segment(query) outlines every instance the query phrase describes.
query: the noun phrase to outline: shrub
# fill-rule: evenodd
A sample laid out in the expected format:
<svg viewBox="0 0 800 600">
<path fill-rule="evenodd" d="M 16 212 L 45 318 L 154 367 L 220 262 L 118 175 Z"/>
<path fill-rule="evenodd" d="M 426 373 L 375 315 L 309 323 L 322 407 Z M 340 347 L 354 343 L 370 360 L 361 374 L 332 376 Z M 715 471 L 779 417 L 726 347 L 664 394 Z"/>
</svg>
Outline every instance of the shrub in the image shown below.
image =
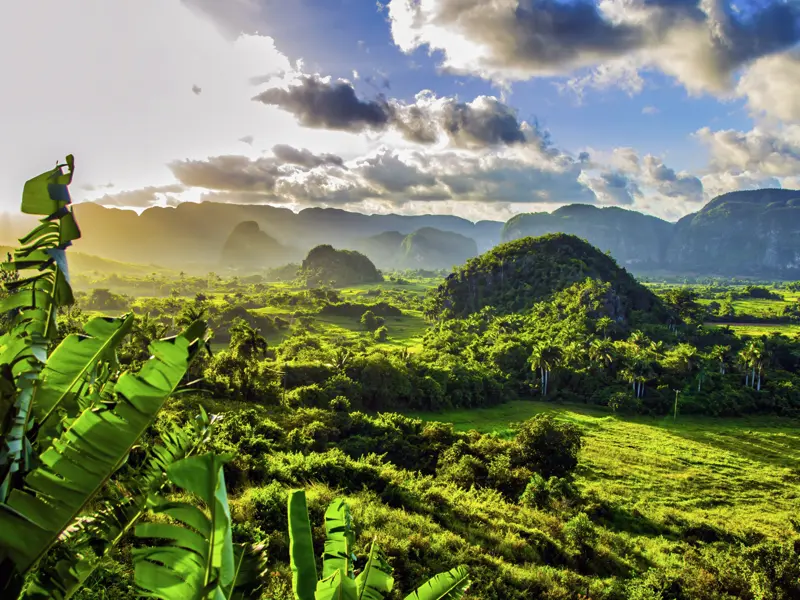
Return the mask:
<svg viewBox="0 0 800 600">
<path fill-rule="evenodd" d="M 374 337 L 376 341 L 381 342 L 385 342 L 388 338 L 388 330 L 386 326 L 381 326 L 376 329 L 374 333 Z"/>
<path fill-rule="evenodd" d="M 592 546 L 596 541 L 598 536 L 594 525 L 589 518 L 584 512 L 580 512 L 569 520 L 564 526 L 563 530 L 565 538 L 572 546 L 579 550 L 583 550 Z"/>
<path fill-rule="evenodd" d="M 546 486 L 546 481 L 540 474 L 534 473 L 521 496 L 520 501 L 523 505 L 536 508 L 542 508 L 546 506 L 549 500 L 549 491 Z"/>
<path fill-rule="evenodd" d="M 376 316 L 371 310 L 367 310 L 362 314 L 360 322 L 366 331 L 372 332 L 376 330 L 378 326 Z"/>
<path fill-rule="evenodd" d="M 513 455 L 515 464 L 519 466 L 525 466 L 539 473 L 544 477 L 559 476 L 564 476 L 570 473 L 577 465 L 577 456 L 582 444 L 580 429 L 576 426 L 568 423 L 559 423 L 550 414 L 540 414 L 524 422 L 519 426 L 515 440 L 515 446 Z"/>
</svg>

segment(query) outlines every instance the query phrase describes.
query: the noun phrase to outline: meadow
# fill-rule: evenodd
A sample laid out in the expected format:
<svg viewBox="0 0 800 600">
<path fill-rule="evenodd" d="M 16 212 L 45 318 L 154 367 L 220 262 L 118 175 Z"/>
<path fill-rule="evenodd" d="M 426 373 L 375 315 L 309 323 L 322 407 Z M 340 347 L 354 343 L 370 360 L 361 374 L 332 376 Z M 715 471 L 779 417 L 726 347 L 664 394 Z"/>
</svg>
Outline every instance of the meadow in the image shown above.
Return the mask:
<svg viewBox="0 0 800 600">
<path fill-rule="evenodd" d="M 493 407 L 430 413 L 409 413 L 424 420 L 454 423 L 455 430 L 498 434 L 504 437 L 513 435 L 513 424 L 543 413 L 553 414 L 557 419 L 578 425 L 584 431 L 584 444 L 574 478 L 582 493 L 596 496 L 623 509 L 618 515 L 616 526 L 650 536 L 656 533 L 670 535 L 669 530 L 678 521 L 689 521 L 712 536 L 715 530 L 742 536 L 762 534 L 773 539 L 783 539 L 793 534 L 787 525 L 797 514 L 800 497 L 800 421 L 765 417 L 731 418 L 688 417 L 678 414 L 678 418 L 619 417 L 602 408 L 577 405 L 561 405 L 532 401 L 516 401 Z M 656 537 L 648 540 L 655 545 L 659 543 Z"/>
</svg>

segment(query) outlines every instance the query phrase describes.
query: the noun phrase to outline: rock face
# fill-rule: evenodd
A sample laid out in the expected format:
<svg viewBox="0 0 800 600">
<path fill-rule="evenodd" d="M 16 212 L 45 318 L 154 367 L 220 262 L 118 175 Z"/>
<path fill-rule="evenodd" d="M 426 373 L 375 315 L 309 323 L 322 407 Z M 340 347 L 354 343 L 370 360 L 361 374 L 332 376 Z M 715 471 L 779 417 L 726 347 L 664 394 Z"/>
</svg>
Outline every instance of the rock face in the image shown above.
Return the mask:
<svg viewBox="0 0 800 600">
<path fill-rule="evenodd" d="M 517 215 L 507 222 L 503 231 L 503 240 L 508 241 L 528 236 L 536 237 L 550 233 L 563 233 L 572 234 L 587 240 L 602 251 L 608 251 L 622 266 L 657 267 L 663 262 L 671 236 L 672 224 L 663 220 L 636 212 L 615 207 L 600 208 L 590 205 L 573 204 L 562 207 L 551 213 L 530 213 Z"/>
<path fill-rule="evenodd" d="M 779 189 L 734 192 L 718 196 L 699 211 L 680 220 L 675 226 L 665 262 L 668 269 L 734 275 L 772 275 L 793 278 L 800 278 L 800 191 Z"/>
<path fill-rule="evenodd" d="M 337 287 L 367 283 L 382 282 L 383 277 L 369 258 L 359 252 L 348 250 L 338 250 L 329 245 L 321 245 L 312 249 L 302 264 L 297 276 L 309 287 L 315 287 L 325 285 L 331 285 Z"/>
<path fill-rule="evenodd" d="M 504 313 L 524 311 L 536 303 L 573 284 L 591 278 L 610 284 L 609 296 L 606 301 L 608 315 L 617 320 L 625 320 L 633 310 L 649 311 L 657 318 L 667 317 L 663 304 L 653 293 L 639 283 L 610 257 L 577 236 L 564 234 L 550 234 L 536 238 L 528 237 L 503 244 L 469 261 L 446 278 L 433 295 L 432 314 L 464 317 L 489 305 Z"/>
<path fill-rule="evenodd" d="M 259 225 L 254 221 L 244 221 L 236 226 L 228 237 L 222 249 L 221 256 L 221 262 L 223 266 L 250 270 L 270 267 L 283 262 L 286 254 L 285 250 L 276 240 L 260 229 Z"/>
</svg>

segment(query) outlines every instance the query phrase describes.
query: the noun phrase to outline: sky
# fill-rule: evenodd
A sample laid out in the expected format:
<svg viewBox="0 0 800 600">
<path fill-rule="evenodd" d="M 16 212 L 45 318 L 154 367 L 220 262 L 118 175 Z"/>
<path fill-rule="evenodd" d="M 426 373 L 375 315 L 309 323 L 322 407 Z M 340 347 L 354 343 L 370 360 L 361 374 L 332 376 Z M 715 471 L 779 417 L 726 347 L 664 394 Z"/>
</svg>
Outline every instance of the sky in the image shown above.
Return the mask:
<svg viewBox="0 0 800 600">
<path fill-rule="evenodd" d="M 637 210 L 673 221 L 698 209 L 722 192 L 769 187 L 800 188 L 800 6 L 795 2 L 704 0 L 283 0 L 28 0 L 9 4 L 0 25 L 0 75 L 3 85 L 0 125 L 0 210 L 16 211 L 24 181 L 72 153 L 77 157 L 72 199 L 134 209 L 201 201 L 278 205 L 298 210 L 314 205 L 370 213 L 453 214 L 472 219 L 505 220 L 521 212 L 547 211 L 575 202 Z"/>
</svg>

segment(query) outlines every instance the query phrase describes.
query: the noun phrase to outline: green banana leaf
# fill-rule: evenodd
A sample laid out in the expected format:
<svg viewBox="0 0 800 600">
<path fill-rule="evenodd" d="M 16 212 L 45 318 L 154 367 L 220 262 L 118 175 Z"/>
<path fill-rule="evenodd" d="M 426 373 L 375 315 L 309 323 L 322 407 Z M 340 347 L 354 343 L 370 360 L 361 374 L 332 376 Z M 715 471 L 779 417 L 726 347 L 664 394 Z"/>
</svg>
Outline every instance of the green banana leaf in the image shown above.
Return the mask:
<svg viewBox="0 0 800 600">
<path fill-rule="evenodd" d="M 323 560 L 323 578 L 327 578 L 337 570 L 341 571 L 343 577 L 353 578 L 353 548 L 355 537 L 352 527 L 352 521 L 349 507 L 341 497 L 331 502 L 326 511 L 325 516 L 326 539 L 324 547 Z"/>
<path fill-rule="evenodd" d="M 67 411 L 68 416 L 73 417 L 79 408 L 76 398 L 83 382 L 101 361 L 114 362 L 116 349 L 131 329 L 134 321 L 133 312 L 118 318 L 97 317 L 87 322 L 84 328 L 87 335 L 72 334 L 66 337 L 50 355 L 39 377 L 39 381 L 33 396 L 33 411 L 39 427 L 43 429 L 52 415 L 60 408 Z M 44 441 L 40 436 L 40 447 L 45 448 Z"/>
<path fill-rule="evenodd" d="M 382 600 L 393 590 L 394 580 L 392 573 L 393 569 L 388 563 L 385 558 L 376 542 L 372 541 L 369 556 L 363 570 L 356 578 L 357 600 Z"/>
<path fill-rule="evenodd" d="M 152 356 L 137 374 L 125 372 L 115 385 L 116 404 L 86 409 L 77 416 L 66 431 L 40 457 L 41 465 L 29 473 L 25 480 L 26 488 L 12 490 L 6 504 L 0 504 L 0 562 L 12 562 L 15 571 L 5 568 L 0 575 L 0 590 L 10 575 L 20 575 L 30 570 L 56 541 L 59 536 L 79 515 L 103 487 L 153 420 L 167 398 L 180 383 L 197 348 L 203 343 L 204 326 L 192 324 L 185 333 L 168 340 L 155 341 L 151 346 Z"/>
<path fill-rule="evenodd" d="M 203 444 L 207 442 L 209 433 L 219 418 L 215 415 L 210 418 L 202 408 L 191 429 L 175 427 L 161 434 L 161 444 L 152 448 L 144 466 L 133 475 L 130 482 L 118 482 L 121 498 L 103 502 L 101 507 L 89 515 L 79 518 L 59 536 L 66 555 L 51 566 L 36 568 L 20 600 L 68 600 L 84 583 L 101 562 L 118 544 L 126 533 L 130 531 L 145 513 L 148 498 L 160 491 L 167 481 L 166 472 L 171 465 L 191 455 Z M 253 570 L 252 561 L 258 558 L 258 548 L 244 554 L 247 569 Z"/>
<path fill-rule="evenodd" d="M 169 517 L 177 523 L 154 522 L 137 525 L 135 531 L 137 537 L 158 539 L 165 543 L 158 546 L 134 550 L 134 577 L 137 585 L 147 596 L 168 600 L 198 600 L 202 599 L 225 600 L 224 590 L 234 585 L 236 576 L 236 566 L 232 541 L 231 522 L 222 467 L 233 455 L 205 454 L 184 459 L 170 466 L 167 471 L 168 479 L 178 487 L 193 494 L 203 501 L 208 514 L 196 506 L 185 502 L 159 501 L 154 508 L 154 513 Z"/>
<path fill-rule="evenodd" d="M 357 600 L 357 595 L 356 584 L 354 580 L 344 576 L 340 570 L 336 570 L 331 576 L 321 580 L 317 583 L 314 596 L 314 600 Z"/>
<path fill-rule="evenodd" d="M 438 574 L 403 599 L 406 600 L 457 600 L 462 599 L 470 583 L 468 576 L 467 568 L 462 567 L 457 567 L 446 572 Z"/>
<path fill-rule="evenodd" d="M 288 503 L 288 514 L 290 545 L 290 562 L 292 573 L 292 585 L 296 600 L 314 600 L 317 583 L 317 571 L 310 523 L 307 508 L 305 490 L 293 490 L 289 492 Z"/>
<path fill-rule="evenodd" d="M 73 156 L 69 155 L 65 163 L 28 181 L 23 190 L 22 211 L 31 214 L 47 215 L 36 228 L 20 240 L 22 247 L 15 251 L 13 260 L 3 263 L 1 269 L 27 275 L 5 284 L 9 295 L 0 302 L 0 312 L 11 312 L 13 316 L 8 333 L 0 337 L 0 373 L 4 377 L 0 389 L 0 462 L 0 503 L 7 500 L 12 488 L 21 486 L 24 474 L 32 467 L 32 447 L 27 437 L 32 417 L 33 387 L 38 373 L 44 366 L 50 341 L 56 333 L 57 307 L 73 302 L 64 249 L 81 235 L 69 206 L 71 201 L 67 187 L 71 181 L 74 164 Z M 63 167 L 68 167 L 70 172 L 64 173 Z"/>
<path fill-rule="evenodd" d="M 266 550 L 264 544 L 252 545 L 236 544 L 234 550 L 236 567 L 235 580 L 232 589 L 225 590 L 225 596 L 227 600 L 253 600 L 260 597 L 259 591 L 263 587 L 268 569 Z"/>
</svg>

